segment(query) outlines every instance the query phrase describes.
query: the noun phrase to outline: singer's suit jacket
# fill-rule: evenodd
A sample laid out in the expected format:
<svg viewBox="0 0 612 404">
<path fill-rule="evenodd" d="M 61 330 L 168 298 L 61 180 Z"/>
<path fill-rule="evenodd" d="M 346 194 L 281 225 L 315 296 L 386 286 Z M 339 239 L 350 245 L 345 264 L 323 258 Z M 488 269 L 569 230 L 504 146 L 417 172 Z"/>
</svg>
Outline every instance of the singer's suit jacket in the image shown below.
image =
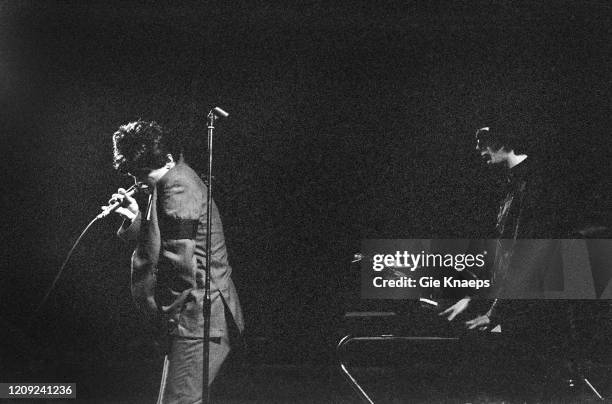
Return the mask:
<svg viewBox="0 0 612 404">
<path fill-rule="evenodd" d="M 136 247 L 132 256 L 132 293 L 137 305 L 147 313 L 157 318 L 166 316 L 169 321 L 171 334 L 184 337 L 197 338 L 203 335 L 202 303 L 204 296 L 204 285 L 206 266 L 206 236 L 207 188 L 200 178 L 187 164 L 181 160 L 153 186 L 146 211 L 142 210 L 133 222 L 124 224 L 117 234 L 123 239 L 136 241 Z M 243 318 L 237 293 L 231 277 L 232 269 L 229 265 L 221 220 L 216 206 L 213 201 L 212 212 L 211 264 L 211 316 L 210 337 L 220 337 L 227 333 L 226 315 L 230 312 L 239 330 L 243 329 Z"/>
</svg>

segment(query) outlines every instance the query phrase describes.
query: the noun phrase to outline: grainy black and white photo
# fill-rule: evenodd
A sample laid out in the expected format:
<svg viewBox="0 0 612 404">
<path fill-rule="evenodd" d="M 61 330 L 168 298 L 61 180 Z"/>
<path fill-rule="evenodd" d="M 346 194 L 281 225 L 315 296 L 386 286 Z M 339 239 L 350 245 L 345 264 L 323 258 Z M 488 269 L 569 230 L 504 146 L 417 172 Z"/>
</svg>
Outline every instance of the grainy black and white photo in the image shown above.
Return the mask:
<svg viewBox="0 0 612 404">
<path fill-rule="evenodd" d="M 0 83 L 3 183 L 0 291 L 0 402 L 135 403 L 594 403 L 612 400 L 612 74 L 612 3 L 605 1 L 279 1 L 5 1 L 0 1 Z"/>
</svg>

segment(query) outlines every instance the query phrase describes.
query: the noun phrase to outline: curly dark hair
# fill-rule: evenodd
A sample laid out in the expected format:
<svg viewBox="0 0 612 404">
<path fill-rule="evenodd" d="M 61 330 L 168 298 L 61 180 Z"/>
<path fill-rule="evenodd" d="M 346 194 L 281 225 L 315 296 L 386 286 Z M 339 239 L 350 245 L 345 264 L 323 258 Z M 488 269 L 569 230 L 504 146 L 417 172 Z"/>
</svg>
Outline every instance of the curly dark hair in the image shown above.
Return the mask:
<svg viewBox="0 0 612 404">
<path fill-rule="evenodd" d="M 138 120 L 121 126 L 113 135 L 113 164 L 115 169 L 124 174 L 131 173 L 141 169 L 156 169 L 165 165 L 167 161 L 167 156 L 171 151 L 168 146 L 168 133 L 160 125 L 153 121 L 149 122 L 148 121 Z"/>
</svg>

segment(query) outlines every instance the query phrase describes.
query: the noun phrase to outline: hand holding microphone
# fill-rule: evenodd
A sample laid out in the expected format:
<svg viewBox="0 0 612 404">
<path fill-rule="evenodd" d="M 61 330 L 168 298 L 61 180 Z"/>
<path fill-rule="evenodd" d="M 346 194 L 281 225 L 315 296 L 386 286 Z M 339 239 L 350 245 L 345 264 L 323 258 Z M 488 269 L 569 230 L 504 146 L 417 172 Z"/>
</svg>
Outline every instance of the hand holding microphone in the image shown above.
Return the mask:
<svg viewBox="0 0 612 404">
<path fill-rule="evenodd" d="M 133 220 L 137 215 L 139 211 L 139 207 L 137 201 L 132 197 L 138 190 L 138 186 L 135 185 L 127 189 L 120 188 L 113 194 L 108 203 L 108 206 L 102 206 L 102 211 L 98 216 L 98 218 L 103 218 L 115 211 L 126 219 Z"/>
</svg>

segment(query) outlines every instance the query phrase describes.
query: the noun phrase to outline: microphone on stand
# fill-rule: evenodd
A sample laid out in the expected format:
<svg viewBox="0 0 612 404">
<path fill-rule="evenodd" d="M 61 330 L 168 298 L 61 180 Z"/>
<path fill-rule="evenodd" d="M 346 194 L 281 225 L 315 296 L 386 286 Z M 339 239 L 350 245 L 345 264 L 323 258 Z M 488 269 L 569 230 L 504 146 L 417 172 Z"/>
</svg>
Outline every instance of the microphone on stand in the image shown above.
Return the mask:
<svg viewBox="0 0 612 404">
<path fill-rule="evenodd" d="M 218 107 L 215 107 L 210 111 L 209 116 L 214 116 L 218 118 L 227 118 L 229 115 L 229 113 Z"/>
<path fill-rule="evenodd" d="M 116 210 L 121 206 L 122 202 L 117 201 L 105 207 L 101 213 L 96 216 L 96 220 L 98 220 L 106 217 L 110 214 Z M 133 196 L 137 191 L 138 193 L 139 188 L 138 184 L 133 185 L 127 189 L 125 195 L 128 196 Z"/>
</svg>

